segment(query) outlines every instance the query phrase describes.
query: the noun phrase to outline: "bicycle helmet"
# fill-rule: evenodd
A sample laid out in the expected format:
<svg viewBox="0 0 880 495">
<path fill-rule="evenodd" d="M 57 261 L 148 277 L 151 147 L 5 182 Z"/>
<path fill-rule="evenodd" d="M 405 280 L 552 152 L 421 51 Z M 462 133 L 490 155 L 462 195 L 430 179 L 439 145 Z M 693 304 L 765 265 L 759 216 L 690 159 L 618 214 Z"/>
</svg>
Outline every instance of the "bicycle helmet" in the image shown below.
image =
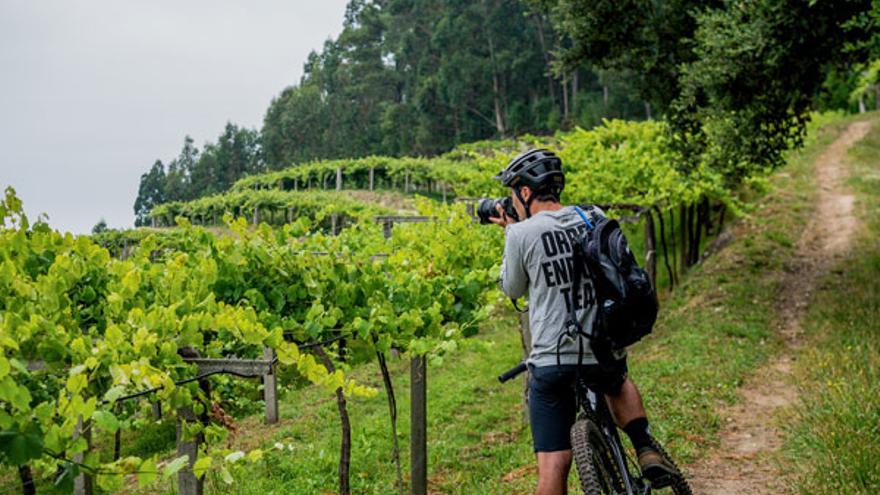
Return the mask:
<svg viewBox="0 0 880 495">
<path fill-rule="evenodd" d="M 532 149 L 520 154 L 513 158 L 503 170 L 493 178 L 500 181 L 505 186 L 513 188 L 514 192 L 525 208 L 526 217 L 530 218 L 530 205 L 538 194 L 546 192 L 552 193 L 558 196 L 564 188 L 565 180 L 561 161 L 555 153 L 546 149 Z M 520 192 L 521 186 L 529 186 L 533 193 L 528 201 L 524 201 Z"/>
</svg>

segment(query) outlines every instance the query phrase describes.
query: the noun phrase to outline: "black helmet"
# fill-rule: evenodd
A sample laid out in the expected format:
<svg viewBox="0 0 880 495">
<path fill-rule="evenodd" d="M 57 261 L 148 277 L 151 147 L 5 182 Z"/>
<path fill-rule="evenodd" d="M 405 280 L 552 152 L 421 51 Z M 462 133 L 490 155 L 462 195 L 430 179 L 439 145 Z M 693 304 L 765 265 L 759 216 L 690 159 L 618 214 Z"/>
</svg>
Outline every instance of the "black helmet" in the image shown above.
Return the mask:
<svg viewBox="0 0 880 495">
<path fill-rule="evenodd" d="M 529 186 L 534 192 L 548 190 L 557 194 L 563 190 L 565 181 L 561 161 L 556 154 L 546 149 L 532 149 L 518 155 L 511 160 L 506 168 L 493 178 L 500 180 L 504 186 L 516 188 L 520 186 Z"/>
<path fill-rule="evenodd" d="M 565 181 L 561 161 L 556 154 L 546 149 L 532 149 L 516 156 L 508 163 L 507 167 L 493 178 L 500 180 L 504 186 L 511 187 L 517 197 L 524 207 L 526 218 L 531 218 L 530 206 L 538 194 L 550 193 L 558 197 L 564 187 Z M 521 186 L 529 186 L 533 193 L 527 201 L 523 199 L 520 190 Z"/>
</svg>

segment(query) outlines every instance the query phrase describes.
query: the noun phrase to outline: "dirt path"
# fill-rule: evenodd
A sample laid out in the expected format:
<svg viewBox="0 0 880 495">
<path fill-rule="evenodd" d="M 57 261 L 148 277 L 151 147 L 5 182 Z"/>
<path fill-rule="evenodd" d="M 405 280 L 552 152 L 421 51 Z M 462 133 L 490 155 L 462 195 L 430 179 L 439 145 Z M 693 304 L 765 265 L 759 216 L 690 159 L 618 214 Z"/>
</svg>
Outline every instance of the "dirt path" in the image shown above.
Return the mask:
<svg viewBox="0 0 880 495">
<path fill-rule="evenodd" d="M 687 468 L 694 494 L 714 495 L 787 493 L 785 483 L 781 478 L 773 457 L 781 445 L 782 433 L 776 424 L 775 417 L 780 410 L 792 404 L 797 399 L 797 390 L 793 382 L 791 366 L 802 340 L 801 318 L 819 279 L 829 270 L 835 259 L 849 248 L 852 235 L 857 225 L 857 220 L 853 213 L 854 196 L 847 191 L 845 184 L 847 173 L 844 163 L 847 149 L 867 133 L 872 122 L 858 122 L 851 125 L 815 162 L 815 173 L 818 189 L 816 212 L 797 244 L 797 255 L 787 264 L 776 306 L 778 310 L 777 327 L 787 346 L 766 365 L 755 373 L 741 388 L 742 401 L 719 412 L 723 426 L 720 433 L 721 445 L 703 461 Z"/>
</svg>

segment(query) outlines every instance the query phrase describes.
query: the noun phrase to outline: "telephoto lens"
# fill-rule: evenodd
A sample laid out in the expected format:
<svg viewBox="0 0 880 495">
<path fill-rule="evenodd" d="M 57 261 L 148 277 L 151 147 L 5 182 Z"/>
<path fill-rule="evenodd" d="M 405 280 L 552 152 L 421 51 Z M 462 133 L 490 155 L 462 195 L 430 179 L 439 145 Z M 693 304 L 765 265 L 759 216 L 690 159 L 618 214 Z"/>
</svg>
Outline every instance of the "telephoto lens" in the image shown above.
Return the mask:
<svg viewBox="0 0 880 495">
<path fill-rule="evenodd" d="M 517 221 L 520 220 L 509 196 L 497 199 L 485 198 L 480 200 L 477 210 L 477 214 L 481 224 L 487 224 L 491 223 L 490 218 L 500 218 L 500 215 L 495 206 L 500 204 L 504 212 L 510 217 Z"/>
</svg>

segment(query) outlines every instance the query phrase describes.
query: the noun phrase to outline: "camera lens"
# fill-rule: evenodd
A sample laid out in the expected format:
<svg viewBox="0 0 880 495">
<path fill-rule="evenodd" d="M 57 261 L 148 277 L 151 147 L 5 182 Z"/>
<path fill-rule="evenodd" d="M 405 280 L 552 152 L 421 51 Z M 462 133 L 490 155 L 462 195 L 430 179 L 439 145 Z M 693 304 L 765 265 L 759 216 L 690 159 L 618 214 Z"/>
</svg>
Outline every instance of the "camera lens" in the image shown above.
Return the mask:
<svg viewBox="0 0 880 495">
<path fill-rule="evenodd" d="M 500 214 L 497 210 L 496 206 L 500 204 L 507 216 L 515 220 L 519 219 L 516 211 L 513 205 L 511 198 L 508 196 L 503 198 L 495 199 L 487 198 L 481 199 L 478 205 L 477 212 L 481 224 L 486 224 L 491 223 L 490 218 L 500 218 Z"/>
<path fill-rule="evenodd" d="M 496 209 L 497 200 L 488 198 L 480 199 L 477 210 L 477 216 L 479 217 L 481 225 L 491 223 L 490 218 L 498 218 L 499 214 Z"/>
</svg>

